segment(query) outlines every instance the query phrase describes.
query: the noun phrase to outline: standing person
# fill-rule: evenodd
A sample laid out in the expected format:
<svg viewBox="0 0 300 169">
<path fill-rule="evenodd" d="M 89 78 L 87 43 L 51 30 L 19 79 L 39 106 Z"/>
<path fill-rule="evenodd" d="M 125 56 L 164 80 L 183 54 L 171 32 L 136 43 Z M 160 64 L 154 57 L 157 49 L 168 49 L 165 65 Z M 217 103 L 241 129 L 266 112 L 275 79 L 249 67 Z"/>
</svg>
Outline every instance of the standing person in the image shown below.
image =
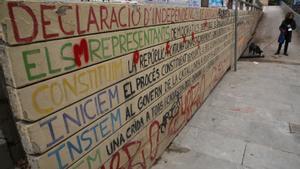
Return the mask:
<svg viewBox="0 0 300 169">
<path fill-rule="evenodd" d="M 279 54 L 282 47 L 283 43 L 285 43 L 284 48 L 284 55 L 288 56 L 287 49 L 288 51 L 288 46 L 291 41 L 292 35 L 292 31 L 296 29 L 296 24 L 293 18 L 294 18 L 294 14 L 292 12 L 288 12 L 286 15 L 285 19 L 284 19 L 279 28 L 280 32 L 280 35 L 278 39 L 279 45 L 276 53 L 274 54 L 277 55 Z"/>
</svg>

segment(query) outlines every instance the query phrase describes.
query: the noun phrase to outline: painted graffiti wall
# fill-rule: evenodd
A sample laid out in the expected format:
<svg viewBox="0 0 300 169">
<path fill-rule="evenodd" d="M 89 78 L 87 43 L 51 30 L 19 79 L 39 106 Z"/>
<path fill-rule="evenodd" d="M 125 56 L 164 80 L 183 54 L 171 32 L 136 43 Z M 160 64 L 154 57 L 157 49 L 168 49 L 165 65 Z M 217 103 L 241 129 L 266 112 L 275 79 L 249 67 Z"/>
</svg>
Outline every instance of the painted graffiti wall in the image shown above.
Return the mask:
<svg viewBox="0 0 300 169">
<path fill-rule="evenodd" d="M 32 2 L 9 1 L 0 3 L 0 19 L 5 43 L 2 48 L 1 62 L 4 70 L 10 102 L 25 151 L 32 169 L 114 169 L 149 168 L 186 124 L 201 105 L 233 62 L 234 30 L 234 19 L 232 11 L 218 9 L 173 7 L 175 6 L 113 4 L 101 3 L 78 3 Z M 242 52 L 251 36 L 260 15 L 258 11 L 244 11 L 240 13 L 238 52 Z"/>
</svg>

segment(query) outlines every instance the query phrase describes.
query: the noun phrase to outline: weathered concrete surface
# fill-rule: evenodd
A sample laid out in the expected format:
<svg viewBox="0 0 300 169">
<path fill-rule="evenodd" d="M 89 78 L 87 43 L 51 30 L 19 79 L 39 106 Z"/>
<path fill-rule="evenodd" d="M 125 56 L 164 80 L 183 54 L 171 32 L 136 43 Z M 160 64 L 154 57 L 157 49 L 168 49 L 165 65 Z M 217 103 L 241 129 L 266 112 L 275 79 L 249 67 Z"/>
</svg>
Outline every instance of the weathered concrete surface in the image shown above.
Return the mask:
<svg viewBox="0 0 300 169">
<path fill-rule="evenodd" d="M 300 167 L 300 137 L 289 132 L 289 121 L 300 125 L 300 108 L 299 104 L 300 96 L 300 67 L 296 65 L 280 64 L 273 63 L 239 62 L 237 72 L 229 72 L 223 79 L 183 131 L 179 135 L 174 142 L 171 150 L 165 153 L 154 169 L 222 169 L 295 169 Z"/>
<path fill-rule="evenodd" d="M 292 41 L 289 45 L 288 56 L 283 55 L 283 46 L 280 55 L 274 55 L 277 50 L 278 44 L 277 40 L 280 33 L 279 31 L 279 27 L 281 23 L 285 16 L 285 13 L 280 6 L 265 6 L 264 9 L 264 15 L 256 31 L 256 34 L 254 35 L 253 42 L 257 43 L 262 49 L 264 52 L 265 56 L 266 57 L 261 59 L 257 59 L 257 61 L 267 61 L 283 63 L 298 64 L 300 64 L 300 56 L 299 52 L 300 40 L 300 32 L 294 31 Z M 300 23 L 297 23 L 297 25 L 300 25 Z"/>
</svg>

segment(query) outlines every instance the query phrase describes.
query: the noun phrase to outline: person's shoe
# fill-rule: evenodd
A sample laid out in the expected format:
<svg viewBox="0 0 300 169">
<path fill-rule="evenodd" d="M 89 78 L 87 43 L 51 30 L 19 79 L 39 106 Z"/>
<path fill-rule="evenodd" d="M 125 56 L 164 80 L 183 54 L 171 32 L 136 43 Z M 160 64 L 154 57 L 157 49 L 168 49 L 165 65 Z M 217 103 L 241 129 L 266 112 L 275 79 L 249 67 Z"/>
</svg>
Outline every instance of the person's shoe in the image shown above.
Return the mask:
<svg viewBox="0 0 300 169">
<path fill-rule="evenodd" d="M 279 55 L 279 52 L 276 52 L 275 55 Z"/>
<path fill-rule="evenodd" d="M 286 56 L 288 56 L 288 54 L 286 53 L 283 54 Z"/>
</svg>

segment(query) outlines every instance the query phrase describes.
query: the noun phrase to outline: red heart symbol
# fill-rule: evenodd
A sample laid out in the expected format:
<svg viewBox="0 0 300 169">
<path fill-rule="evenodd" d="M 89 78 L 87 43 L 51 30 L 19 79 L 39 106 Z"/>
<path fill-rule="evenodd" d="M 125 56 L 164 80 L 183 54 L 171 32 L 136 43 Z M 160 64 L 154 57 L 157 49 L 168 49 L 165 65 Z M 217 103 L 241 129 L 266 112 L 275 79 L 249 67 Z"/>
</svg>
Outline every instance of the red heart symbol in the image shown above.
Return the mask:
<svg viewBox="0 0 300 169">
<path fill-rule="evenodd" d="M 80 44 L 75 44 L 73 47 L 73 52 L 75 60 L 76 65 L 79 67 L 81 67 L 81 58 L 83 54 L 85 62 L 86 63 L 88 63 L 89 59 L 89 54 L 88 45 L 86 39 L 81 39 Z"/>
<path fill-rule="evenodd" d="M 139 55 L 140 57 L 139 52 L 140 51 L 135 51 L 133 55 L 133 62 L 134 64 L 138 64 L 139 60 Z"/>
</svg>

